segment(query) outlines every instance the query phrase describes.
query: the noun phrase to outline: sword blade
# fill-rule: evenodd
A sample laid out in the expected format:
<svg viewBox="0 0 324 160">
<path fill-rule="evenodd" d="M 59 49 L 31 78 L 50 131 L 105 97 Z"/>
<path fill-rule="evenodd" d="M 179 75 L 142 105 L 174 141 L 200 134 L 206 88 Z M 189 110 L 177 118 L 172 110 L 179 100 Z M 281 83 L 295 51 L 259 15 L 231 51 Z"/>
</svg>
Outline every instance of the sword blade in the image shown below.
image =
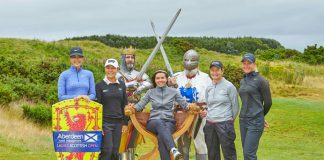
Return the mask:
<svg viewBox="0 0 324 160">
<path fill-rule="evenodd" d="M 136 79 L 139 80 L 141 79 L 143 75 L 146 71 L 149 65 L 152 61 L 155 55 L 159 49 L 161 45 L 165 39 L 166 35 L 168 34 L 176 20 L 179 15 L 181 11 L 181 9 L 179 9 L 176 14 L 171 21 L 171 22 L 168 26 L 166 30 L 163 34 L 161 38 L 158 42 L 150 55 L 148 59 L 143 66 L 139 74 L 137 75 Z"/>
<path fill-rule="evenodd" d="M 166 53 L 162 44 L 161 43 L 160 50 L 161 52 L 166 66 L 168 71 L 169 71 L 171 78 L 173 75 L 173 71 L 169 61 Z M 151 25 L 157 41 L 161 40 L 160 39 L 155 30 L 155 26 L 153 22 L 151 20 Z"/>
</svg>

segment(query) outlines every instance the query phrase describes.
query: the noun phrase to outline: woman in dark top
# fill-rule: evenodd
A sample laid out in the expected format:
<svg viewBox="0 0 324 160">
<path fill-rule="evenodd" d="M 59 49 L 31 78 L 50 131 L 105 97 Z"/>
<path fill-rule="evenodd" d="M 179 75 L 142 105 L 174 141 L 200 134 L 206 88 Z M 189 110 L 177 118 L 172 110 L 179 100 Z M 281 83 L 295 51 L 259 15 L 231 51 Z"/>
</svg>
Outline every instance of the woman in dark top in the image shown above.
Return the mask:
<svg viewBox="0 0 324 160">
<path fill-rule="evenodd" d="M 101 152 L 99 156 L 99 160 L 118 160 L 118 154 L 121 136 L 122 132 L 125 132 L 127 129 L 128 118 L 124 114 L 124 109 L 127 102 L 126 88 L 124 82 L 117 79 L 116 75 L 118 67 L 118 62 L 114 59 L 108 59 L 105 64 L 105 73 L 106 75 L 104 79 L 96 85 L 96 89 L 97 101 L 103 105 L 103 135 L 101 147 Z"/>
<path fill-rule="evenodd" d="M 255 71 L 256 69 L 255 58 L 253 54 L 248 53 L 243 56 L 242 60 L 242 64 L 243 72 L 245 73 L 244 77 L 240 82 L 239 94 L 242 102 L 242 106 L 240 114 L 240 126 L 241 138 L 244 156 L 244 160 L 257 160 L 257 155 L 256 155 L 260 139 L 264 129 L 264 127 L 268 125 L 264 118 L 264 117 L 269 111 L 272 104 L 271 94 L 268 81 L 261 76 Z"/>
</svg>

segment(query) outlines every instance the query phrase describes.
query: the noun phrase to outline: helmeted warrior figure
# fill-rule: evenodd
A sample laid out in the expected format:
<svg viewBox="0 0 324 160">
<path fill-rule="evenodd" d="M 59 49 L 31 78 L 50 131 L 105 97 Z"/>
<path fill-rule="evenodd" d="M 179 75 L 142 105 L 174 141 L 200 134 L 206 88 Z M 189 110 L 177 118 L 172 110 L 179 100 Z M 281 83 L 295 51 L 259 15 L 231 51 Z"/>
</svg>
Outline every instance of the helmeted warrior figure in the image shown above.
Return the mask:
<svg viewBox="0 0 324 160">
<path fill-rule="evenodd" d="M 200 71 L 198 67 L 199 61 L 199 56 L 196 51 L 191 49 L 187 51 L 184 55 L 183 59 L 184 71 L 175 73 L 172 79 L 169 84 L 177 87 L 180 91 L 182 96 L 186 97 L 188 103 L 195 103 L 202 108 L 206 107 L 205 91 L 207 86 L 212 83 L 210 77 L 205 73 Z M 180 151 L 183 155 L 185 160 L 189 160 L 189 151 L 192 137 L 194 139 L 194 143 L 196 152 L 196 160 L 207 160 L 207 147 L 204 138 L 203 127 L 206 122 L 205 118 L 201 119 L 198 115 L 195 121 L 194 121 L 190 130 L 185 134 L 181 136 L 178 140 L 178 146 Z"/>
<path fill-rule="evenodd" d="M 139 71 L 135 70 L 135 53 L 136 49 L 132 47 L 128 47 L 130 48 L 126 48 L 122 49 L 120 70 L 117 76 L 119 79 L 122 78 L 124 79 L 127 90 L 128 99 L 128 103 L 136 103 L 140 100 L 142 92 L 147 90 L 151 88 L 153 86 L 148 75 L 147 74 L 143 74 L 142 79 L 138 81 L 136 77 L 139 73 Z M 135 149 L 139 140 L 137 138 L 141 137 L 133 125 L 129 125 L 128 131 L 128 135 L 127 139 L 122 142 L 121 141 L 121 146 L 124 142 L 124 145 L 127 149 L 127 153 L 121 153 L 121 156 L 125 157 L 129 160 L 134 160 L 135 158 L 134 153 L 135 155 Z"/>
<path fill-rule="evenodd" d="M 129 47 L 122 50 L 120 71 L 118 75 L 116 76 L 123 77 L 126 82 L 127 94 L 128 92 L 129 99 L 129 103 L 134 103 L 139 101 L 140 99 L 140 93 L 152 87 L 152 84 L 148 75 L 146 74 L 143 75 L 141 80 L 139 81 L 136 80 L 136 77 L 139 73 L 139 71 L 135 70 L 135 51 L 136 51 L 133 47 Z"/>
</svg>

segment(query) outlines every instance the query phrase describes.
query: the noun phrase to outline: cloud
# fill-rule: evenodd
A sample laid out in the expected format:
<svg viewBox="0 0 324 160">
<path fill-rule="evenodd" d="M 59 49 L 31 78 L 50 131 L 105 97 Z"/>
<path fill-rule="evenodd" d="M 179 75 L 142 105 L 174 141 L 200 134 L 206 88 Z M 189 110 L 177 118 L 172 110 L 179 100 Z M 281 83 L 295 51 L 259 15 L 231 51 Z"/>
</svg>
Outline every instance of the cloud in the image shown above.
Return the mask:
<svg viewBox="0 0 324 160">
<path fill-rule="evenodd" d="M 223 0 L 219 1 L 211 0 L 176 0 L 98 0 L 94 1 L 86 0 L 82 1 L 72 0 L 57 0 L 53 1 L 47 0 L 3 0 L 0 9 L 0 17 L 1 21 L 0 30 L 0 37 L 10 37 L 33 38 L 45 40 L 56 40 L 74 36 L 80 36 L 96 34 L 104 35 L 108 33 L 135 36 L 142 36 L 153 35 L 148 21 L 151 19 L 155 22 L 158 33 L 162 34 L 178 8 L 182 8 L 182 12 L 169 34 L 176 36 L 204 36 L 227 37 L 247 36 L 273 38 L 279 41 L 286 47 L 301 50 L 307 45 L 315 43 L 320 45 L 324 45 L 324 21 L 324 13 L 320 7 L 324 5 L 324 1 L 318 0 L 274 0 L 270 1 L 266 0 Z"/>
</svg>

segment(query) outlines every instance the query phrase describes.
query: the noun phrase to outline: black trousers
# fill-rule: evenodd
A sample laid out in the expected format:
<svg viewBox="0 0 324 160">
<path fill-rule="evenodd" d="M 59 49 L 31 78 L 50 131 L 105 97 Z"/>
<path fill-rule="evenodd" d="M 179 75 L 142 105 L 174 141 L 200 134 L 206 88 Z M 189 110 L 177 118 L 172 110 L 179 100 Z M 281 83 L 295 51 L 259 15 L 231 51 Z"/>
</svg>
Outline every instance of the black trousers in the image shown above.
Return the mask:
<svg viewBox="0 0 324 160">
<path fill-rule="evenodd" d="M 257 115 L 259 116 L 248 118 L 240 118 L 240 128 L 242 145 L 244 156 L 244 160 L 257 160 L 257 152 L 259 144 L 260 139 L 262 135 L 264 128 L 264 116 L 262 115 Z"/>
<path fill-rule="evenodd" d="M 221 159 L 220 152 L 220 146 L 221 146 L 223 154 L 225 160 L 236 160 L 237 158 L 236 150 L 234 140 L 235 142 L 236 135 L 235 133 L 233 121 L 226 121 L 215 123 L 211 123 L 207 121 L 205 125 L 203 131 L 204 129 L 205 141 L 207 146 L 208 152 L 208 159 L 211 160 L 219 160 Z"/>
<path fill-rule="evenodd" d="M 119 121 L 114 120 L 116 121 L 107 120 L 103 119 L 103 130 L 104 134 L 102 138 L 101 148 L 101 152 L 99 155 L 99 160 L 118 160 L 119 150 L 121 137 L 122 131 L 122 125 L 123 125 L 121 120 Z"/>
</svg>

